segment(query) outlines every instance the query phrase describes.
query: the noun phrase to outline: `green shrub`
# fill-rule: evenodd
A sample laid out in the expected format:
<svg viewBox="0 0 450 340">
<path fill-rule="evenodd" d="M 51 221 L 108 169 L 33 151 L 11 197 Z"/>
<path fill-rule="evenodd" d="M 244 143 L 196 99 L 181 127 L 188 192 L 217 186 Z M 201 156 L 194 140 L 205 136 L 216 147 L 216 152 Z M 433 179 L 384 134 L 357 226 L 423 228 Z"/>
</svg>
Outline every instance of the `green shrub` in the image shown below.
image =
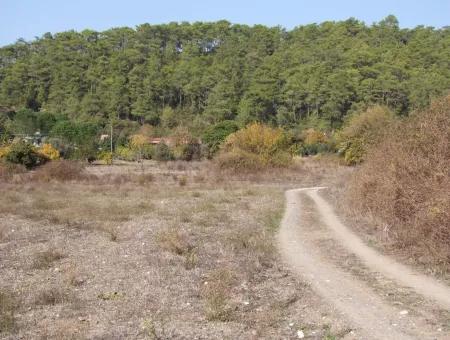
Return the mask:
<svg viewBox="0 0 450 340">
<path fill-rule="evenodd" d="M 330 138 L 323 131 L 317 130 L 313 128 L 310 128 L 304 131 L 303 130 L 301 137 L 300 137 L 303 142 L 299 149 L 299 153 L 303 156 L 315 155 L 320 153 L 324 153 L 333 151 L 333 148 L 331 144 Z"/>
<path fill-rule="evenodd" d="M 48 159 L 43 155 L 38 153 L 34 147 L 34 146 L 28 143 L 24 142 L 13 143 L 10 147 L 9 151 L 6 155 L 5 158 L 6 161 L 14 164 L 20 164 L 24 166 L 28 169 L 30 169 L 45 163 Z"/>
<path fill-rule="evenodd" d="M 204 133 L 202 137 L 202 141 L 208 146 L 210 154 L 212 155 L 218 151 L 220 146 L 225 140 L 229 135 L 239 130 L 239 126 L 235 121 L 229 120 L 225 120 L 214 125 L 208 128 Z"/>
<path fill-rule="evenodd" d="M 362 138 L 353 138 L 352 140 L 341 142 L 339 146 L 339 153 L 343 155 L 345 164 L 350 165 L 354 165 L 362 162 L 366 152 L 366 144 Z"/>
<path fill-rule="evenodd" d="M 323 143 L 316 143 L 314 144 L 303 144 L 299 149 L 299 153 L 303 156 L 307 156 L 330 152 L 334 150 L 332 148 L 329 144 Z"/>
<path fill-rule="evenodd" d="M 160 161 L 167 161 L 175 159 L 168 145 L 164 143 L 160 143 L 155 146 L 154 155 L 154 159 Z"/>
<path fill-rule="evenodd" d="M 128 147 L 124 146 L 118 146 L 115 151 L 115 155 L 118 159 L 128 161 L 135 161 L 136 159 L 136 152 Z"/>
<path fill-rule="evenodd" d="M 63 139 L 59 138 L 48 138 L 47 142 L 57 149 L 59 153 L 61 158 L 67 159 L 72 158 L 74 157 L 75 149 L 73 145 Z"/>
<path fill-rule="evenodd" d="M 354 165 L 360 163 L 364 160 L 367 151 L 370 146 L 375 144 L 379 141 L 385 130 L 394 120 L 394 115 L 387 107 L 381 106 L 373 106 L 362 113 L 352 116 L 346 123 L 341 131 L 337 133 L 336 137 L 338 145 L 338 151 L 344 158 L 347 165 Z"/>
<path fill-rule="evenodd" d="M 155 149 L 154 145 L 148 144 L 147 144 L 143 146 L 141 150 L 141 154 L 143 159 L 153 159 L 155 154 Z"/>
<path fill-rule="evenodd" d="M 188 142 L 190 143 L 180 145 L 176 147 L 174 151 L 175 157 L 177 159 L 188 161 L 197 160 L 201 159 L 202 153 L 201 146 L 199 143 L 193 142 Z"/>
<path fill-rule="evenodd" d="M 84 160 L 89 162 L 90 163 L 97 159 L 98 154 L 98 150 L 95 144 L 93 143 L 86 143 L 72 149 L 74 150 L 71 152 L 69 154 L 70 159 L 79 160 Z"/>
</svg>

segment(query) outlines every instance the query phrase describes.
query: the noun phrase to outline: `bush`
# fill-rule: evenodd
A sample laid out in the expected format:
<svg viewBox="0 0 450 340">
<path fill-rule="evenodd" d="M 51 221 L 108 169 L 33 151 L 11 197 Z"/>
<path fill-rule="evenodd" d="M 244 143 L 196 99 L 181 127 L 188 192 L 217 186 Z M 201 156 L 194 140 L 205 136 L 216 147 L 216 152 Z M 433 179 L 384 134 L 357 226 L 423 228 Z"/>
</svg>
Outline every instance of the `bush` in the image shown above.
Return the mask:
<svg viewBox="0 0 450 340">
<path fill-rule="evenodd" d="M 84 167 L 82 163 L 68 160 L 56 160 L 48 163 L 37 169 L 34 174 L 34 178 L 38 180 L 48 181 L 53 180 L 64 181 L 79 180 L 84 178 Z"/>
<path fill-rule="evenodd" d="M 292 159 L 289 150 L 289 140 L 283 130 L 278 128 L 273 128 L 257 123 L 253 123 L 245 128 L 234 133 L 228 136 L 223 145 L 221 153 L 217 159 L 218 163 L 221 168 L 230 168 L 236 170 L 256 170 L 271 167 L 283 167 L 289 165 Z"/>
<path fill-rule="evenodd" d="M 202 141 L 208 146 L 210 154 L 212 155 L 218 151 L 220 146 L 225 140 L 229 135 L 239 130 L 239 126 L 235 121 L 229 120 L 225 120 L 214 125 L 208 128 L 205 132 L 202 137 Z"/>
<path fill-rule="evenodd" d="M 56 160 L 60 158 L 60 154 L 58 150 L 54 148 L 51 144 L 45 143 L 37 150 L 39 154 L 40 154 L 50 160 Z"/>
<path fill-rule="evenodd" d="M 328 144 L 321 143 L 317 143 L 317 144 L 302 144 L 298 151 L 302 156 L 307 156 L 316 155 L 321 153 L 325 153 L 333 151 L 333 148 Z"/>
<path fill-rule="evenodd" d="M 313 128 L 309 128 L 303 132 L 301 138 L 304 141 L 299 149 L 299 153 L 303 156 L 315 155 L 321 153 L 329 152 L 333 150 L 330 141 L 328 137 L 324 132 L 317 130 Z"/>
<path fill-rule="evenodd" d="M 216 160 L 217 163 L 221 169 L 232 169 L 238 172 L 251 170 L 255 171 L 264 169 L 264 164 L 260 156 L 256 154 L 247 152 L 243 150 L 237 149 L 219 154 Z"/>
<path fill-rule="evenodd" d="M 0 159 L 3 158 L 7 157 L 6 156 L 10 151 L 10 146 L 8 145 L 4 145 L 6 146 L 0 146 Z"/>
<path fill-rule="evenodd" d="M 375 106 L 368 109 L 364 112 L 351 117 L 344 126 L 344 128 L 337 135 L 338 151 L 344 158 L 347 165 L 354 165 L 360 163 L 365 159 L 366 152 L 370 146 L 376 144 L 384 133 L 386 129 L 394 120 L 394 115 L 387 107 L 379 106 Z"/>
<path fill-rule="evenodd" d="M 87 142 L 75 148 L 74 148 L 73 152 L 70 153 L 70 159 L 79 160 L 83 160 L 87 161 L 91 163 L 97 159 L 98 151 L 98 149 L 95 143 L 91 142 Z"/>
<path fill-rule="evenodd" d="M 101 152 L 100 152 L 97 158 L 102 161 L 107 165 L 111 165 L 113 161 L 113 154 L 109 151 L 103 151 Z"/>
<path fill-rule="evenodd" d="M 185 161 L 200 160 L 202 154 L 201 149 L 201 145 L 198 143 L 194 142 L 190 142 L 186 144 L 180 145 L 175 149 L 174 153 L 176 153 L 175 156 L 176 159 L 185 160 Z"/>
<path fill-rule="evenodd" d="M 75 150 L 74 146 L 64 140 L 60 138 L 50 138 L 46 141 L 50 144 L 59 152 L 60 158 L 68 159 L 73 157 L 75 152 Z"/>
<path fill-rule="evenodd" d="M 136 152 L 133 150 L 125 146 L 118 146 L 115 151 L 115 155 L 118 159 L 128 161 L 135 161 L 136 159 Z"/>
<path fill-rule="evenodd" d="M 151 159 L 154 157 L 154 146 L 150 144 L 149 143 L 149 138 L 142 134 L 135 134 L 130 137 L 129 146 L 129 147 L 134 153 L 134 160 Z"/>
<path fill-rule="evenodd" d="M 194 160 L 198 160 L 201 158 L 202 154 L 201 146 L 197 138 L 194 138 L 186 127 L 179 126 L 174 132 L 171 137 L 173 144 L 172 153 L 175 159 L 183 160 L 188 161 Z"/>
<path fill-rule="evenodd" d="M 409 249 L 417 258 L 424 257 L 448 267 L 450 263 L 450 155 L 450 95 L 431 105 L 429 111 L 418 113 L 403 121 L 395 122 L 379 143 L 371 147 L 365 157 L 365 162 L 352 179 L 348 194 L 349 204 L 364 214 L 373 214 L 385 224 L 384 233 L 393 241 L 395 246 Z"/>
<path fill-rule="evenodd" d="M 148 144 L 147 144 L 142 147 L 141 152 L 142 159 L 148 159 L 146 160 L 152 159 L 154 158 L 155 150 L 155 149 L 154 145 Z"/>
<path fill-rule="evenodd" d="M 175 158 L 174 157 L 169 147 L 169 146 L 164 143 L 159 143 L 161 144 L 157 144 L 155 148 L 154 159 L 158 161 L 167 161 L 172 160 Z"/>
<path fill-rule="evenodd" d="M 325 144 L 329 141 L 325 133 L 321 131 L 311 128 L 304 131 L 304 144 L 310 145 L 315 144 Z"/>
<path fill-rule="evenodd" d="M 33 145 L 25 142 L 16 142 L 18 143 L 13 143 L 10 147 L 9 151 L 4 158 L 8 162 L 15 164 L 20 164 L 24 166 L 28 169 L 30 169 L 45 163 L 49 159 L 42 155 L 37 152 Z"/>
</svg>

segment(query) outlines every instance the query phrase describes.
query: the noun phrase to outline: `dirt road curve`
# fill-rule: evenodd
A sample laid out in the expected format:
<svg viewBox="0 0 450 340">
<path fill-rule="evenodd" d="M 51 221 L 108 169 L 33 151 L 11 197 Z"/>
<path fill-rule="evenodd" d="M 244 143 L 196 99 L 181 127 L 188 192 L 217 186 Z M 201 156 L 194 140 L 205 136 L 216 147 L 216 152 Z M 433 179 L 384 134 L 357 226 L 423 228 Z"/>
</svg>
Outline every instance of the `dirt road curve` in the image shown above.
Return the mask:
<svg viewBox="0 0 450 340">
<path fill-rule="evenodd" d="M 450 287 L 440 283 L 433 279 L 419 274 L 387 257 L 380 254 L 363 243 L 359 238 L 340 222 L 330 206 L 319 194 L 320 187 L 315 187 L 286 191 L 286 208 L 279 234 L 279 249 L 286 263 L 299 275 L 310 282 L 311 286 L 326 302 L 331 304 L 352 326 L 353 331 L 347 335 L 345 339 L 450 339 L 449 323 L 450 309 Z"/>
</svg>

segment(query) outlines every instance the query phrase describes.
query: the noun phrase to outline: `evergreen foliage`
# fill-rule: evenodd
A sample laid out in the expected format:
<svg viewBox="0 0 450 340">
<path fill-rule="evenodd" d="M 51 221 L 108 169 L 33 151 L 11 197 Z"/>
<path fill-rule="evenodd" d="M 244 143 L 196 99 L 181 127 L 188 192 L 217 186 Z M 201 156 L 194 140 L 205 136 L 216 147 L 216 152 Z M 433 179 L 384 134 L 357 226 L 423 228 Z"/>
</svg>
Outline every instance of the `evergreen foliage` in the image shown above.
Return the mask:
<svg viewBox="0 0 450 340">
<path fill-rule="evenodd" d="M 90 138 L 93 132 L 92 127 L 103 128 L 114 118 L 122 142 L 127 141 L 121 130 L 129 131 L 131 125 L 122 122 L 146 123 L 171 129 L 181 125 L 200 133 L 212 124 L 232 119 L 243 125 L 256 121 L 292 128 L 312 119 L 321 121 L 331 128 L 339 127 L 347 115 L 371 104 L 385 105 L 400 115 L 428 105 L 431 98 L 444 94 L 450 87 L 450 28 L 437 29 L 421 26 L 411 29 L 400 29 L 396 17 L 390 16 L 378 23 L 369 26 L 355 19 L 302 26 L 287 31 L 279 27 L 237 25 L 224 21 L 212 23 L 173 23 L 162 25 L 143 24 L 134 28 L 115 28 L 100 32 L 85 30 L 81 32 L 70 31 L 45 35 L 30 42 L 20 40 L 14 44 L 0 48 L 0 106 L 17 110 L 15 117 L 6 117 L 1 109 L 0 132 L 29 133 L 39 131 L 68 139 L 79 145 Z"/>
</svg>

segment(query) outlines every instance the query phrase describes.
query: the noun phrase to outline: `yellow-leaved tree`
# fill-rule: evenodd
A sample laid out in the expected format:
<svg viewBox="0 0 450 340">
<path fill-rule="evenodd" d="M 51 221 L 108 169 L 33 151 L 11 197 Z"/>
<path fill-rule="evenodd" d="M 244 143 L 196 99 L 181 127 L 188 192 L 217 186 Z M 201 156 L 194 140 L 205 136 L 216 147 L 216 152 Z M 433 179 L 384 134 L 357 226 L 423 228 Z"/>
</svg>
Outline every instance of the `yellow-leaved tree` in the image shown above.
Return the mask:
<svg viewBox="0 0 450 340">
<path fill-rule="evenodd" d="M 45 143 L 37 150 L 39 154 L 40 154 L 48 159 L 52 160 L 56 160 L 60 158 L 60 154 L 59 151 L 50 144 L 49 143 Z"/>
<path fill-rule="evenodd" d="M 130 137 L 130 140 L 129 144 L 132 149 L 133 150 L 137 152 L 137 155 L 138 161 L 141 161 L 143 157 L 143 152 L 146 145 L 148 145 L 148 139 L 145 135 L 141 134 L 135 134 Z"/>
<path fill-rule="evenodd" d="M 289 140 L 283 130 L 279 128 L 274 128 L 258 123 L 252 123 L 246 127 L 228 136 L 223 145 L 217 161 L 221 168 L 230 168 L 236 170 L 256 170 L 271 167 L 283 167 L 289 165 L 292 159 L 289 149 Z"/>
<path fill-rule="evenodd" d="M 10 146 L 8 145 L 3 145 L 5 146 L 0 146 L 0 158 L 2 158 L 6 157 L 6 156 L 10 151 Z"/>
</svg>

